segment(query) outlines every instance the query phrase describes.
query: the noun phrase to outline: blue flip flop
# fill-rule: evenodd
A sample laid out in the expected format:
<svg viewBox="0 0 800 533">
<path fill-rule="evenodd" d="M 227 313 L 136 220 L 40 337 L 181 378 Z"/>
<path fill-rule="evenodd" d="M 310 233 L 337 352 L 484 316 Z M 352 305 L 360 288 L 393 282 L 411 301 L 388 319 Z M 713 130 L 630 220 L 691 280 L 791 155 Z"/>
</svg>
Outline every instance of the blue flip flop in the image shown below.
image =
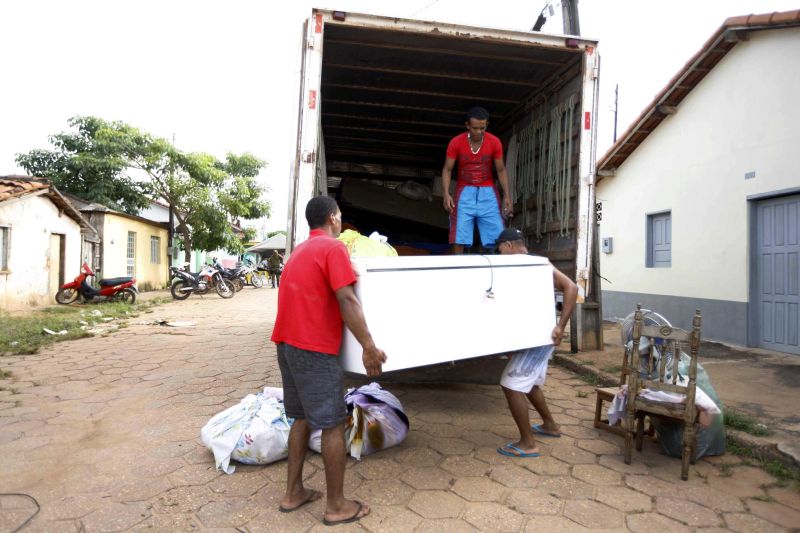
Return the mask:
<svg viewBox="0 0 800 533">
<path fill-rule="evenodd" d="M 524 458 L 533 457 L 538 457 L 541 455 L 536 452 L 525 452 L 512 444 L 514 443 L 510 442 L 503 446 L 504 447 L 497 448 L 497 452 L 502 455 L 510 457 L 520 457 Z M 518 453 L 513 453 L 511 450 Z"/>
<path fill-rule="evenodd" d="M 556 434 L 547 432 L 543 430 L 540 424 L 539 424 L 531 426 L 531 430 L 538 435 L 548 437 L 556 438 L 560 438 L 562 434 Z"/>
</svg>

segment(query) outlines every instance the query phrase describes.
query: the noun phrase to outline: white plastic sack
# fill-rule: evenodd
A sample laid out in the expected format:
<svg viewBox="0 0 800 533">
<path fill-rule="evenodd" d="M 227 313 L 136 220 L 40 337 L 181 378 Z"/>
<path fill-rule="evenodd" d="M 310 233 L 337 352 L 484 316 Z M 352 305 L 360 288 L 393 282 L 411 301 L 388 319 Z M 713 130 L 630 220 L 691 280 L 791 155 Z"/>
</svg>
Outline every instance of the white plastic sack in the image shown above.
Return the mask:
<svg viewBox="0 0 800 533">
<path fill-rule="evenodd" d="M 406 438 L 410 424 L 400 401 L 391 393 L 381 388 L 379 384 L 374 382 L 356 389 L 350 388 L 345 395 L 345 401 L 352 418 L 352 424 L 347 439 L 350 455 L 356 459 L 360 459 L 362 455 L 367 455 L 399 444 Z"/>
<path fill-rule="evenodd" d="M 247 464 L 267 464 L 286 458 L 288 454 L 288 439 L 291 423 L 286 417 L 282 401 L 275 397 L 275 391 L 268 387 L 263 393 L 248 395 L 239 403 L 215 415 L 201 430 L 201 441 L 214 453 L 216 467 L 231 475 L 235 471 L 235 467 L 229 464 L 231 459 Z M 277 389 L 281 397 L 282 391 Z"/>
</svg>

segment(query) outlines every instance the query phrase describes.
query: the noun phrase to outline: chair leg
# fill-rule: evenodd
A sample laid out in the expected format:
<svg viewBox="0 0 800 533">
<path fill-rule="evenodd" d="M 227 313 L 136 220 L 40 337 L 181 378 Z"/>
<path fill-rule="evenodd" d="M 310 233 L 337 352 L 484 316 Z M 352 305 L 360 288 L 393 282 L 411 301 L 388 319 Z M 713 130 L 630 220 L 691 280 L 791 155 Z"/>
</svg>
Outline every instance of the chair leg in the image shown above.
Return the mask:
<svg viewBox="0 0 800 533">
<path fill-rule="evenodd" d="M 625 464 L 631 464 L 632 458 L 632 452 L 635 428 L 634 427 L 634 423 L 635 417 L 628 415 L 626 416 L 625 439 L 625 447 L 624 460 Z"/>
<path fill-rule="evenodd" d="M 684 426 L 683 441 L 682 456 L 681 479 L 684 480 L 688 480 L 689 464 L 693 454 L 693 452 L 694 430 L 693 425 L 687 425 Z"/>
<path fill-rule="evenodd" d="M 594 421 L 594 427 L 600 428 L 604 425 L 601 422 L 602 411 L 603 399 L 598 392 L 596 396 L 596 401 Z"/>
<path fill-rule="evenodd" d="M 637 413 L 636 420 L 637 421 L 636 428 L 636 450 L 641 451 L 643 447 L 643 439 L 644 433 L 645 417 L 644 413 Z"/>
</svg>

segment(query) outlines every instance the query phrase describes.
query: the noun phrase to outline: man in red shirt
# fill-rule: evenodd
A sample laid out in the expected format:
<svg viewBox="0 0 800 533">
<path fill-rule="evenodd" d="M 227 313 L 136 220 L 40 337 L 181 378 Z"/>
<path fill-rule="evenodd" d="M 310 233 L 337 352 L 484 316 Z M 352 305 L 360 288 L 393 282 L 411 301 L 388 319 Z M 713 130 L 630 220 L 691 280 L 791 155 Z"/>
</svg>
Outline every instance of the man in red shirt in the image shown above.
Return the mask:
<svg viewBox="0 0 800 533">
<path fill-rule="evenodd" d="M 468 131 L 453 138 L 448 145 L 445 162 L 442 172 L 443 196 L 443 205 L 450 215 L 450 225 L 449 242 L 453 247 L 453 252 L 457 254 L 463 253 L 463 247 L 473 245 L 474 224 L 477 223 L 483 247 L 492 247 L 497 236 L 504 228 L 503 218 L 511 218 L 513 207 L 511 202 L 507 175 L 503 160 L 503 151 L 501 142 L 497 137 L 486 131 L 489 115 L 483 107 L 474 107 L 468 111 L 465 125 Z M 496 169 L 503 196 L 502 217 L 500 209 L 500 198 L 492 172 L 492 165 Z M 453 197 L 449 193 L 452 171 L 458 161 L 456 188 Z"/>
<path fill-rule="evenodd" d="M 305 215 L 311 230 L 309 239 L 296 247 L 284 267 L 278 298 L 278 310 L 271 340 L 276 343 L 284 391 L 284 403 L 287 416 L 295 419 L 289 435 L 288 474 L 287 489 L 278 509 L 283 512 L 291 512 L 322 497 L 320 493 L 303 487 L 302 471 L 311 428 L 322 428 L 322 453 L 327 485 L 327 502 L 323 522 L 327 525 L 353 522 L 369 514 L 370 510 L 365 503 L 344 499 L 343 487 L 346 454 L 344 436 L 347 414 L 343 393 L 343 373 L 338 359 L 344 324 L 348 327 L 363 348 L 363 363 L 369 376 L 379 376 L 386 354 L 376 346 L 370 334 L 353 287 L 356 279 L 345 245 L 336 239 L 341 231 L 341 213 L 335 201 L 326 195 L 309 200 Z"/>
</svg>

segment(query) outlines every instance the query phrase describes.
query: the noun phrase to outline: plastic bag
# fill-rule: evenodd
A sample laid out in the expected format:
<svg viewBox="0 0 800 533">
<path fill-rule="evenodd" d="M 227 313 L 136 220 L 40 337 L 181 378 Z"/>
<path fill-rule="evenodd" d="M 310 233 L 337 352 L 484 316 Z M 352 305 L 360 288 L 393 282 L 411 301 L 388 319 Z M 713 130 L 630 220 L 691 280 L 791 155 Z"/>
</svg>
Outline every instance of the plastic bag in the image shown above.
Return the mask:
<svg viewBox="0 0 800 533">
<path fill-rule="evenodd" d="M 696 425 L 696 442 L 694 460 L 707 455 L 721 455 L 725 453 L 726 443 L 726 436 L 723 418 L 723 407 L 710 381 L 708 374 L 699 362 L 697 366 L 696 384 L 698 391 L 702 391 L 716 404 L 720 412 L 714 414 L 708 426 Z M 651 417 L 652 424 L 656 430 L 659 442 L 665 454 L 674 457 L 681 457 L 683 444 L 683 424 L 662 419 Z M 688 378 L 690 356 L 682 351 L 678 364 L 678 382 L 685 382 Z M 657 379 L 661 347 L 655 346 L 653 352 L 654 359 L 653 372 L 650 379 Z M 672 357 L 671 352 L 666 352 L 666 381 L 671 381 Z M 640 376 L 645 377 L 647 373 L 647 359 L 649 353 L 641 358 Z M 633 341 L 629 341 L 627 348 L 631 349 Z M 640 341 L 640 349 L 646 347 Z M 642 337 L 642 341 L 647 342 L 646 338 Z M 649 344 L 646 351 L 649 352 Z"/>
<path fill-rule="evenodd" d="M 229 463 L 231 459 L 247 464 L 268 464 L 286 458 L 288 454 L 288 437 L 292 421 L 287 419 L 282 401 L 282 389 L 267 388 L 262 393 L 248 395 L 237 404 L 219 413 L 210 419 L 201 430 L 201 440 L 214 454 L 216 467 L 231 475 L 235 471 L 235 467 Z"/>
<path fill-rule="evenodd" d="M 356 459 L 396 445 L 402 442 L 407 435 L 410 425 L 409 420 L 404 412 L 400 401 L 391 393 L 381 388 L 379 384 L 373 383 L 357 388 L 348 389 L 344 399 L 352 418 L 352 424 L 348 437 L 350 455 Z"/>
<path fill-rule="evenodd" d="M 398 255 L 395 249 L 386 242 L 382 242 L 378 239 L 372 239 L 353 230 L 345 230 L 340 235 L 338 239 L 345 244 L 351 257 L 367 257 L 396 256 Z"/>
</svg>

